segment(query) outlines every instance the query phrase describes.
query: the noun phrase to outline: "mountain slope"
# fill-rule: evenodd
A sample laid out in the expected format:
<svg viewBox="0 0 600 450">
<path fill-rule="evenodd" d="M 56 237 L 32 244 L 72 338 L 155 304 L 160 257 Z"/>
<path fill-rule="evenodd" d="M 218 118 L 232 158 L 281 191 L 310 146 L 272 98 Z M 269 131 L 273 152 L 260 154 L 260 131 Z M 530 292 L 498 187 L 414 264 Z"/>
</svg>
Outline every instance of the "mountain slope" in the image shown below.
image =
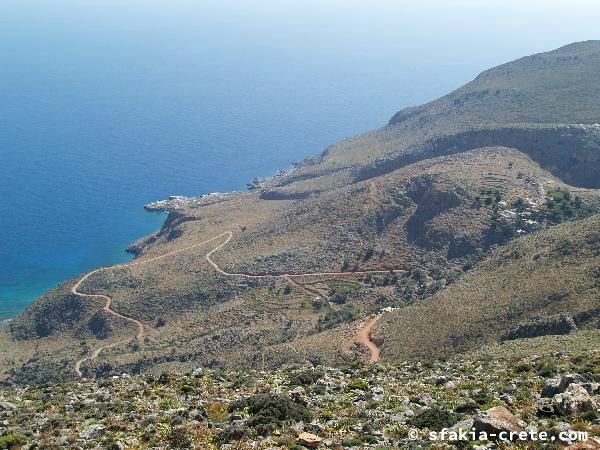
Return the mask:
<svg viewBox="0 0 600 450">
<path fill-rule="evenodd" d="M 418 122 L 423 125 L 450 119 L 459 123 L 479 125 L 486 124 L 543 123 L 597 123 L 600 119 L 598 112 L 598 101 L 600 97 L 600 41 L 588 41 L 568 45 L 553 51 L 525 57 L 488 70 L 480 74 L 476 79 L 448 95 L 425 105 L 400 111 L 391 119 L 390 124 L 398 124 L 408 120 Z"/>
<path fill-rule="evenodd" d="M 598 327 L 600 316 L 600 214 L 586 220 L 564 224 L 526 236 L 495 250 L 473 270 L 456 282 L 431 298 L 384 316 L 375 328 L 374 335 L 383 342 L 383 357 L 389 360 L 401 360 L 407 358 L 436 358 L 473 350 L 482 345 L 494 342 L 546 335 L 567 334 L 577 327 Z"/>
<path fill-rule="evenodd" d="M 194 200 L 166 202 L 170 215 L 160 231 L 131 245 L 139 264 L 96 272 L 79 286 L 79 293 L 110 296 L 113 314 L 107 314 L 102 301 L 70 292 L 83 274 L 41 297 L 7 327 L 0 327 L 0 339 L 12 351 L 0 353 L 0 372 L 16 381 L 42 382 L 50 379 L 75 377 L 74 362 L 85 359 L 82 373 L 92 376 L 145 371 L 158 367 L 227 366 L 263 368 L 295 361 L 364 358 L 364 349 L 353 345 L 360 319 L 389 307 L 404 307 L 399 313 L 384 313 L 378 336 L 384 339 L 383 358 L 442 356 L 487 340 L 485 328 L 474 318 L 459 330 L 454 343 L 447 323 L 437 330 L 446 344 L 435 349 L 428 325 L 410 314 L 432 313 L 441 300 L 465 285 L 466 305 L 480 294 L 466 282 L 484 271 L 465 276 L 475 262 L 523 233 L 531 236 L 517 241 L 528 255 L 535 235 L 545 237 L 559 222 L 580 220 L 599 211 L 600 193 L 600 128 L 594 125 L 600 115 L 596 66 L 600 63 L 600 42 L 585 42 L 514 62 L 486 72 L 463 88 L 377 130 L 345 140 L 275 178 L 254 180 L 248 192 L 223 194 Z M 488 320 L 493 322 L 489 336 L 492 341 L 542 311 L 543 299 L 535 296 L 545 291 L 543 272 L 537 273 L 528 286 L 509 285 L 524 295 L 505 299 L 504 307 L 521 308 L 522 315 L 502 317 L 492 307 Z M 583 312 L 590 304 L 590 289 L 579 291 L 565 281 L 569 296 L 548 310 L 553 314 Z M 420 324 L 414 335 L 415 351 L 402 350 L 400 326 L 412 322 Z M 535 267 L 494 265 L 487 273 L 485 282 L 504 271 L 534 271 Z M 143 323 L 144 335 L 138 340 L 131 323 L 118 315 Z M 575 280 L 584 281 L 572 270 L 572 259 L 559 259 Z M 556 230 L 597 225 L 597 218 L 563 227 Z M 499 88 L 498 97 L 471 93 Z M 453 308 L 461 310 L 458 293 Z M 523 99 L 520 103 L 511 96 L 516 92 Z M 587 233 L 575 228 L 575 235 Z"/>
</svg>

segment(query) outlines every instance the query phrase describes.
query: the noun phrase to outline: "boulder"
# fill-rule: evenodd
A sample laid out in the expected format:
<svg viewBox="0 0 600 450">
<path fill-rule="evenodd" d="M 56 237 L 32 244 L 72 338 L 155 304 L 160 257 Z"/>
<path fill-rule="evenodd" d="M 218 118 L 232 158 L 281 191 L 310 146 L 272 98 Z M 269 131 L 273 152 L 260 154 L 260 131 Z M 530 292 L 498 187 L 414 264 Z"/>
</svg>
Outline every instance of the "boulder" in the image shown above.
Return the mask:
<svg viewBox="0 0 600 450">
<path fill-rule="evenodd" d="M 299 444 L 309 448 L 318 448 L 322 442 L 321 438 L 313 434 L 306 432 L 302 432 L 298 437 L 297 441 Z"/>
<path fill-rule="evenodd" d="M 524 429 L 525 424 L 516 416 L 504 407 L 500 406 L 499 407 L 495 407 L 481 413 L 475 417 L 473 425 L 477 433 L 484 432 L 488 434 L 497 434 L 501 432 L 511 432 L 518 433 L 525 430 Z"/>
<path fill-rule="evenodd" d="M 572 384 L 581 384 L 588 383 L 588 380 L 582 376 L 578 374 L 574 373 L 575 374 L 568 374 L 562 377 L 559 384 L 559 393 L 563 392 Z"/>
<path fill-rule="evenodd" d="M 96 439 L 104 434 L 106 430 L 105 426 L 101 424 L 95 424 L 86 428 L 85 430 L 80 433 L 80 437 L 83 439 Z"/>
<path fill-rule="evenodd" d="M 308 404 L 308 400 L 306 397 L 306 392 L 303 387 L 299 386 L 289 392 L 289 397 L 295 402 L 306 406 Z"/>
<path fill-rule="evenodd" d="M 553 379 L 548 382 L 543 388 L 541 393 L 541 397 L 546 398 L 552 398 L 557 394 L 561 392 L 559 387 L 560 385 L 560 380 L 558 379 Z"/>
<path fill-rule="evenodd" d="M 585 382 L 587 383 L 582 383 L 581 385 L 590 395 L 594 395 L 599 393 L 600 389 L 600 384 L 598 383 L 593 383 Z"/>
<path fill-rule="evenodd" d="M 17 409 L 17 406 L 12 403 L 8 402 L 0 402 L 0 411 L 13 411 Z"/>
<path fill-rule="evenodd" d="M 462 430 L 465 430 L 470 431 L 473 426 L 474 421 L 473 418 L 467 418 L 458 422 L 451 427 L 450 430 L 458 433 Z"/>
<path fill-rule="evenodd" d="M 583 385 L 590 394 L 593 394 L 594 388 L 595 386 L 587 380 L 582 376 L 578 374 L 568 374 L 558 379 L 554 379 L 549 381 L 544 387 L 541 392 L 541 396 L 545 398 L 553 398 L 556 394 L 563 393 L 567 389 L 569 385 L 574 384 L 579 384 Z"/>
<path fill-rule="evenodd" d="M 595 402 L 584 387 L 578 384 L 570 384 L 564 392 L 554 396 L 553 401 L 553 406 L 557 412 L 563 415 L 567 415 L 594 410 L 596 406 Z"/>
</svg>

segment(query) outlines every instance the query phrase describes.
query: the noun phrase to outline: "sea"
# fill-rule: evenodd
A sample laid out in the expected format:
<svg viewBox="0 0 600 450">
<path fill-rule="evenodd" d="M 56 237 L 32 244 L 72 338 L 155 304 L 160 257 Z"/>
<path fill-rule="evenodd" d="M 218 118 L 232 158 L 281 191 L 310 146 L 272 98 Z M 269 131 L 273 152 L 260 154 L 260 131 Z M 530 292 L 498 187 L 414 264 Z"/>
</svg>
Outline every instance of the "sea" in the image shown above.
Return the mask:
<svg viewBox="0 0 600 450">
<path fill-rule="evenodd" d="M 269 176 L 347 136 L 385 125 L 397 110 L 434 99 L 469 81 L 485 68 L 519 57 L 589 37 L 597 22 L 570 3 L 562 9 L 544 7 L 548 19 L 532 20 L 540 10 L 533 5 L 491 1 L 482 9 L 479 2 L 315 0 L 292 1 L 192 0 L 1 0 L 0 5 L 0 322 L 15 316 L 48 289 L 94 267 L 124 262 L 131 257 L 123 251 L 129 243 L 159 229 L 166 216 L 144 211 L 143 204 L 173 195 L 195 196 L 218 191 L 243 190 L 255 176 Z"/>
</svg>

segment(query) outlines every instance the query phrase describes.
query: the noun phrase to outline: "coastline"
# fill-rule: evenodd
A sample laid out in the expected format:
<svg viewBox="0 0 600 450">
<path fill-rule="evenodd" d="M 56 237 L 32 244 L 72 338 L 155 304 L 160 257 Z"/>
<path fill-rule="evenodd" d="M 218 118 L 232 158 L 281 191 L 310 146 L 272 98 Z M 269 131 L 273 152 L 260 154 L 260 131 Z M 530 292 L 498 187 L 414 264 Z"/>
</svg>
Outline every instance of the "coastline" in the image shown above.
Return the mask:
<svg viewBox="0 0 600 450">
<path fill-rule="evenodd" d="M 31 280 L 23 285 L 23 289 L 7 289 L 5 293 L 0 284 L 0 306 L 4 310 L 0 317 L 0 326 L 4 326 L 19 317 L 28 307 L 50 291 L 65 282 L 95 268 L 126 263 L 134 259 L 134 255 L 126 251 L 128 245 L 140 236 L 147 236 L 160 230 L 165 221 L 165 217 L 162 213 L 146 211 L 138 205 L 137 212 L 133 213 L 134 219 L 141 224 L 142 232 L 126 239 L 113 242 L 106 242 L 101 252 L 101 257 L 97 257 L 95 261 L 86 261 L 85 264 L 67 265 L 56 271 L 52 270 L 48 273 L 41 273 L 40 280 Z"/>
<path fill-rule="evenodd" d="M 160 225 L 151 231 L 142 234 L 139 238 L 129 241 L 125 247 L 121 245 L 115 247 L 111 260 L 105 263 L 84 268 L 80 271 L 60 278 L 50 286 L 46 287 L 33 298 L 29 297 L 25 300 L 17 302 L 20 306 L 19 310 L 9 311 L 10 315 L 0 319 L 0 327 L 4 327 L 9 323 L 19 317 L 28 306 L 36 302 L 39 298 L 52 289 L 71 278 L 95 268 L 125 263 L 133 260 L 139 255 L 131 248 L 138 242 L 159 231 L 167 220 L 170 213 L 187 208 L 199 208 L 216 203 L 227 201 L 233 196 L 242 192 L 235 190 L 228 190 L 224 192 L 213 192 L 196 196 L 171 195 L 166 199 L 153 201 L 142 206 L 146 217 L 151 216 L 159 217 Z M 257 177 L 247 185 L 255 187 L 263 185 L 269 181 L 292 173 L 298 165 L 304 164 L 309 157 L 305 158 L 299 162 L 292 162 L 287 169 L 278 169 L 273 175 L 264 177 Z"/>
</svg>

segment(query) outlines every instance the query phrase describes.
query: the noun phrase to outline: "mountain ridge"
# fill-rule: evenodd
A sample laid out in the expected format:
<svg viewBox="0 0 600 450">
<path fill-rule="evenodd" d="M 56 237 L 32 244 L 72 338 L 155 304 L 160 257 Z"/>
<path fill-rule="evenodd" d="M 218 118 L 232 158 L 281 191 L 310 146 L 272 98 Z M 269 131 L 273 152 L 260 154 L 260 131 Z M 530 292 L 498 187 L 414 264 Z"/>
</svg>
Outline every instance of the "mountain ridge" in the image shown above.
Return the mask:
<svg viewBox="0 0 600 450">
<path fill-rule="evenodd" d="M 585 123 L 589 124 L 598 123 L 599 119 L 596 106 L 600 93 L 598 86 L 600 79 L 600 41 L 585 41 L 567 45 L 552 51 L 524 57 L 487 70 L 478 75 L 474 80 L 445 96 L 421 106 L 405 109 L 396 113 L 389 123 L 395 125 L 410 119 L 425 123 L 435 120 L 436 115 L 458 119 L 459 123 L 472 121 L 475 115 L 478 124 L 489 122 L 500 123 Z M 576 99 L 580 104 L 570 109 L 565 107 L 565 100 L 570 103 Z M 586 77 L 584 84 L 577 85 L 582 76 Z M 498 103 L 490 109 L 490 103 Z M 525 79 L 521 78 L 522 73 L 526 75 Z M 547 83 L 551 83 L 550 90 Z"/>
</svg>

